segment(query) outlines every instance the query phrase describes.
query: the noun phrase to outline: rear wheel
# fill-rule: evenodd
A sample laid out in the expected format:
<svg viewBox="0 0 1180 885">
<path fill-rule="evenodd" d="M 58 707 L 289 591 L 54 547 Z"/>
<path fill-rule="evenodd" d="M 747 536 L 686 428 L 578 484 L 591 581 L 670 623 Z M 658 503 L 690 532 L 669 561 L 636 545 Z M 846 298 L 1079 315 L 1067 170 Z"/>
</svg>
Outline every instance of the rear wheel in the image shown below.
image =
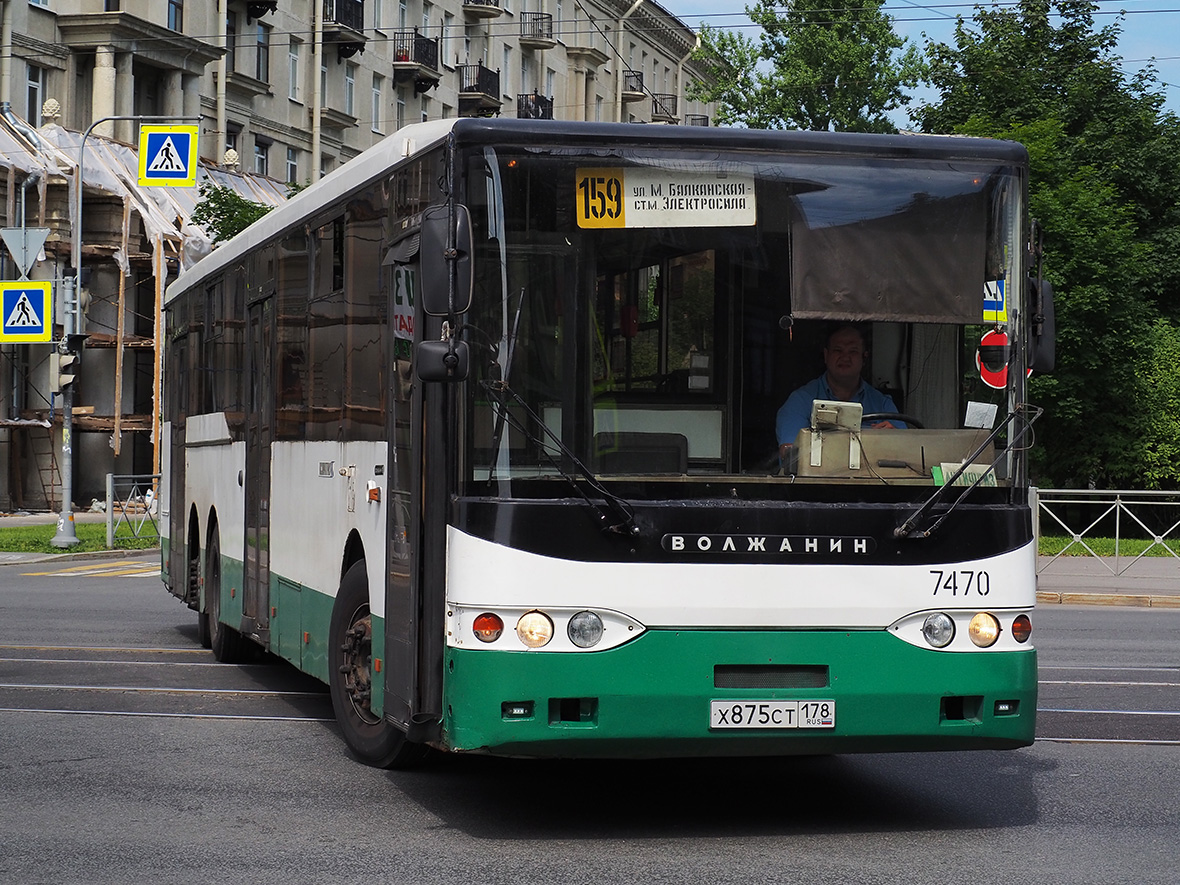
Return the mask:
<svg viewBox="0 0 1180 885">
<path fill-rule="evenodd" d="M 200 585 L 200 564 L 199 551 L 193 546 L 188 561 L 188 578 L 191 597 L 196 600 L 197 622 L 197 638 L 200 644 L 207 649 L 211 647 L 211 642 L 207 615 L 201 608 Z"/>
<path fill-rule="evenodd" d="M 427 748 L 407 740 L 404 733 L 372 710 L 372 624 L 365 562 L 361 560 L 350 567 L 341 583 L 332 614 L 329 639 L 329 660 L 330 692 L 335 714 L 349 748 L 361 761 L 377 767 L 388 768 L 408 767 L 422 758 Z"/>
<path fill-rule="evenodd" d="M 209 646 L 218 661 L 224 663 L 241 663 L 248 659 L 251 650 L 247 642 L 238 631 L 220 622 L 221 580 L 221 566 L 218 535 L 214 534 L 209 544 L 206 559 L 206 627 L 209 637 Z"/>
</svg>

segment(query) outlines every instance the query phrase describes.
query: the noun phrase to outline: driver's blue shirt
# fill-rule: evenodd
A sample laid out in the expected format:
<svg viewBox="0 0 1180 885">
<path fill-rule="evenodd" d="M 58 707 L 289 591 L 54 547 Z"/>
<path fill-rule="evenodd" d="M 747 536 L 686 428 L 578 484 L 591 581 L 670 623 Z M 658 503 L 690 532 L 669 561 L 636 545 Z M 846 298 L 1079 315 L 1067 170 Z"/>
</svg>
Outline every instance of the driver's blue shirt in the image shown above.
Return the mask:
<svg viewBox="0 0 1180 885">
<path fill-rule="evenodd" d="M 776 436 L 779 444 L 793 444 L 800 430 L 810 426 L 813 400 L 836 400 L 827 382 L 826 373 L 791 393 L 776 415 Z M 892 398 L 862 381 L 852 401 L 862 404 L 864 414 L 888 412 L 898 412 Z M 895 420 L 894 426 L 904 428 L 905 424 Z"/>
</svg>

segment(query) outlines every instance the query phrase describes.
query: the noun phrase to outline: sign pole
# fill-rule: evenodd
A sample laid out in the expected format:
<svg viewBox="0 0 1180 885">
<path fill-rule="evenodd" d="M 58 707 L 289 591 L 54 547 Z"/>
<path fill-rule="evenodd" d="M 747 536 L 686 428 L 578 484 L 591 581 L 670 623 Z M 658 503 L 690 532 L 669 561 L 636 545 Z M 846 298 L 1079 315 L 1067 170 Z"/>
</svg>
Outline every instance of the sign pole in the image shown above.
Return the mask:
<svg viewBox="0 0 1180 885">
<path fill-rule="evenodd" d="M 93 122 L 83 135 L 80 145 L 76 171 L 75 214 L 71 224 L 72 232 L 71 257 L 74 266 L 66 272 L 64 298 L 63 338 L 58 347 L 58 353 L 68 353 L 76 344 L 81 326 L 80 304 L 82 263 L 81 258 L 84 153 L 88 137 L 97 126 L 106 122 L 124 120 L 147 122 L 182 121 L 199 123 L 201 117 L 182 117 L 131 115 L 107 116 Z M 50 544 L 58 548 L 72 547 L 79 543 L 76 533 L 74 515 L 72 511 L 73 481 L 72 420 L 75 383 L 70 383 L 63 392 L 62 441 L 62 507 L 57 523 L 57 531 Z M 116 379 L 118 385 L 122 379 Z"/>
</svg>

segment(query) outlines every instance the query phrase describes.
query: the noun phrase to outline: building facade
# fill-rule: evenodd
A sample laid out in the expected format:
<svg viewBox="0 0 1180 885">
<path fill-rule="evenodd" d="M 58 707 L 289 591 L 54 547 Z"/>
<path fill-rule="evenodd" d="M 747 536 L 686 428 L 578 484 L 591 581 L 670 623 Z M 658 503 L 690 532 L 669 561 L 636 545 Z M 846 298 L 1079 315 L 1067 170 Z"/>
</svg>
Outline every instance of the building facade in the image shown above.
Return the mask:
<svg viewBox="0 0 1180 885">
<path fill-rule="evenodd" d="M 106 474 L 150 474 L 158 469 L 159 370 L 164 344 L 159 326 L 162 292 L 202 235 L 187 223 L 197 196 L 138 187 L 133 179 L 139 118 L 199 118 L 201 173 L 260 201 L 282 200 L 282 185 L 314 181 L 407 123 L 459 116 L 516 116 L 545 119 L 709 125 L 713 108 L 685 99 L 697 34 L 656 3 L 648 0 L 0 0 L 0 203 L 4 227 L 49 228 L 44 254 L 28 276 L 56 283 L 54 341 L 61 338 L 63 297 L 76 273 L 71 244 L 80 133 L 92 131 L 85 148 L 78 331 L 87 336 L 76 385 L 72 458 L 74 505 L 83 508 L 104 494 Z M 16 344 L 0 347 L 0 459 L 8 466 L 0 477 L 0 509 L 61 509 L 61 399 L 52 392 L 55 345 Z M 16 280 L 20 271 L 5 252 L 0 277 Z"/>
</svg>

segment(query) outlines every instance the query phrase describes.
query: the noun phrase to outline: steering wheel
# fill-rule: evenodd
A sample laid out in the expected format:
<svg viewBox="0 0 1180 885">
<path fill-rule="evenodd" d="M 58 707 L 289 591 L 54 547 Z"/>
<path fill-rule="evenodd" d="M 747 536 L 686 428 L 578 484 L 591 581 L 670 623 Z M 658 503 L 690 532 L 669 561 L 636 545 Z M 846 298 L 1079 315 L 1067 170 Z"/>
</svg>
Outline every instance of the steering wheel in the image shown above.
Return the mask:
<svg viewBox="0 0 1180 885">
<path fill-rule="evenodd" d="M 903 422 L 910 426 L 920 429 L 924 429 L 923 423 L 917 419 L 907 414 L 892 412 L 877 412 L 862 415 L 862 422 L 869 422 L 889 420 L 895 420 Z"/>
</svg>

